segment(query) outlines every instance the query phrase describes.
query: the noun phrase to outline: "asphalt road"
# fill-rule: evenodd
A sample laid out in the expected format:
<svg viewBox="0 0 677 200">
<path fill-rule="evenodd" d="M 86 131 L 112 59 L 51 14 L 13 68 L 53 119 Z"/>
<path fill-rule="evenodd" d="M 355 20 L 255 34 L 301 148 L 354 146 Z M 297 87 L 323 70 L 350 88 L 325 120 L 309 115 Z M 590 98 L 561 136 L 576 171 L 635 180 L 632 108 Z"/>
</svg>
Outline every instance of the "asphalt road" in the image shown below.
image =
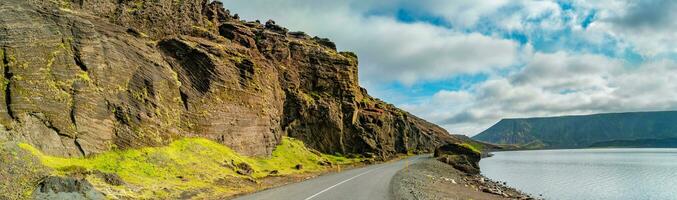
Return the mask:
<svg viewBox="0 0 677 200">
<path fill-rule="evenodd" d="M 363 168 L 353 169 L 338 173 L 321 176 L 310 180 L 267 190 L 236 198 L 236 200 L 336 200 L 387 200 L 392 199 L 389 185 L 392 178 L 397 172 L 405 167 L 419 161 L 419 158 L 425 157 L 430 155 L 420 155 L 397 161 L 368 166 Z"/>
</svg>

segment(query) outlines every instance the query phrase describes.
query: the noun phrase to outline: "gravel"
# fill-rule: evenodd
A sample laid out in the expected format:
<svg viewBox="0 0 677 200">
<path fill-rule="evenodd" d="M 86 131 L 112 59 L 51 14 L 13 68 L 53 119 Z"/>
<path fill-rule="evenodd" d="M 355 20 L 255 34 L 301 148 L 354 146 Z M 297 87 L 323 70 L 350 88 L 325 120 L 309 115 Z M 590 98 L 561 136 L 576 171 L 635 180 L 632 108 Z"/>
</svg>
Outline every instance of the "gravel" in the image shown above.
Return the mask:
<svg viewBox="0 0 677 200">
<path fill-rule="evenodd" d="M 470 175 L 457 170 L 451 166 L 431 158 L 425 158 L 426 160 L 419 162 L 399 171 L 394 177 L 390 184 L 392 196 L 397 200 L 413 200 L 464 199 L 482 200 L 509 199 L 536 199 L 525 194 L 515 189 L 506 186 L 502 183 L 494 181 L 480 175 Z"/>
</svg>

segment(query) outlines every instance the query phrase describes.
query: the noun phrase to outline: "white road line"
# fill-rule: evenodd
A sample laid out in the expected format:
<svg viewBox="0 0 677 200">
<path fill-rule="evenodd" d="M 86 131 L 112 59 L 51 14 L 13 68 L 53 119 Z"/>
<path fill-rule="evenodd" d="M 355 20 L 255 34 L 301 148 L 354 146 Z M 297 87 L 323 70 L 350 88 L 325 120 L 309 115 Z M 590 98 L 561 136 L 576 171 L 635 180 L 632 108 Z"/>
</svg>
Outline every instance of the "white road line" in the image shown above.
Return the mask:
<svg viewBox="0 0 677 200">
<path fill-rule="evenodd" d="M 380 166 L 382 167 L 375 168 L 362 173 L 345 180 L 338 183 L 323 190 L 303 200 L 309 200 L 331 189 L 342 184 L 351 180 L 358 177 L 368 173 L 374 170 L 379 169 L 385 166 Z"/>
</svg>

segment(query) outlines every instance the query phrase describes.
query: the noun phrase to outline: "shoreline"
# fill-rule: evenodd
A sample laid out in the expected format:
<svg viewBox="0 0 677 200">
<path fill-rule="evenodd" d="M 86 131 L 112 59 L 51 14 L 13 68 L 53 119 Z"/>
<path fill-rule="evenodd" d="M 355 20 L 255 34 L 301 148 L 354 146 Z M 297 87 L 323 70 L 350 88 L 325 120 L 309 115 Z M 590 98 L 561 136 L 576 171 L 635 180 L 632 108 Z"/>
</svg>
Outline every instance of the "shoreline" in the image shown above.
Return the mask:
<svg viewBox="0 0 677 200">
<path fill-rule="evenodd" d="M 423 161 L 412 165 L 405 169 L 399 171 L 393 178 L 390 184 L 391 190 L 391 194 L 395 200 L 416 199 L 429 200 L 440 199 L 459 199 L 490 200 L 499 199 L 503 200 L 514 199 L 540 199 L 508 186 L 503 182 L 494 181 L 480 174 L 474 175 L 465 173 L 458 170 L 449 165 L 430 157 Z"/>
<path fill-rule="evenodd" d="M 535 151 L 549 151 L 570 150 L 604 150 L 625 149 L 677 149 L 677 147 L 587 147 L 585 148 L 563 148 L 541 149 L 512 149 L 506 150 L 496 149 L 492 149 L 492 150 L 487 152 L 486 157 L 484 153 L 483 155 L 482 153 L 482 158 L 486 158 L 491 157 L 495 154 L 492 153 L 501 152 L 514 152 Z"/>
</svg>

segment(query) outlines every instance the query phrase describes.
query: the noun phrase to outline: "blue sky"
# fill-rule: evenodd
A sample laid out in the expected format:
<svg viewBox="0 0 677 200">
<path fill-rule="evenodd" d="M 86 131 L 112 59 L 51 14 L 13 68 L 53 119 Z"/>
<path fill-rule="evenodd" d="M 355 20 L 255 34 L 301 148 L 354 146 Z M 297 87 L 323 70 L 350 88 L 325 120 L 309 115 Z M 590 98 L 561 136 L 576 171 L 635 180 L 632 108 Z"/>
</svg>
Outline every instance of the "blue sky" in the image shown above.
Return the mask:
<svg viewBox="0 0 677 200">
<path fill-rule="evenodd" d="M 555 0 L 551 1 L 509 1 L 505 0 L 483 1 L 458 0 L 394 1 L 363 0 L 335 1 L 268 1 L 262 0 L 240 1 L 223 1 L 226 7 L 248 20 L 271 19 L 293 30 L 302 30 L 310 34 L 331 38 L 340 50 L 356 52 L 360 60 L 360 82 L 373 95 L 440 125 L 453 133 L 472 135 L 482 131 L 503 118 L 547 116 L 594 113 L 677 109 L 677 81 L 677 44 L 677 26 L 675 10 L 677 3 L 668 0 L 612 1 Z"/>
</svg>

